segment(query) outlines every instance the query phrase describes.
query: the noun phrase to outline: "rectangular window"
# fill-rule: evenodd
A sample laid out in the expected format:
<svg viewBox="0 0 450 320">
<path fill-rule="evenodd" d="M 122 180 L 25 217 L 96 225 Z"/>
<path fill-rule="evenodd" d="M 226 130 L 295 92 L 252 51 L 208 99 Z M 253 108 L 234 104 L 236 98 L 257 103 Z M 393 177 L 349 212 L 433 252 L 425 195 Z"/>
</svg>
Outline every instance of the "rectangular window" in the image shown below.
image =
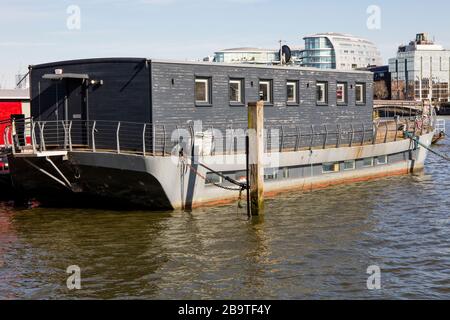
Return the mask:
<svg viewBox="0 0 450 320">
<path fill-rule="evenodd" d="M 207 105 L 211 104 L 211 79 L 209 78 L 196 78 L 195 81 L 195 101 L 197 105 Z"/>
<path fill-rule="evenodd" d="M 243 87 L 243 80 L 241 79 L 233 79 L 229 81 L 229 99 L 231 104 L 243 104 L 244 102 Z"/>
<path fill-rule="evenodd" d="M 330 173 L 339 172 L 339 163 L 335 162 L 337 163 L 326 163 L 322 165 L 322 172 L 325 173 Z"/>
<path fill-rule="evenodd" d="M 365 84 L 356 84 L 355 87 L 355 94 L 356 104 L 365 104 L 366 100 Z"/>
<path fill-rule="evenodd" d="M 217 184 L 221 184 L 223 182 L 222 177 L 214 173 L 208 172 L 206 175 L 206 180 L 205 184 L 208 185 Z"/>
<path fill-rule="evenodd" d="M 328 83 L 326 82 L 317 82 L 316 86 L 317 88 L 317 104 L 324 105 L 328 104 Z"/>
<path fill-rule="evenodd" d="M 344 161 L 344 170 L 348 171 L 349 170 L 354 170 L 355 168 L 355 160 L 351 160 L 347 161 Z"/>
<path fill-rule="evenodd" d="M 259 83 L 259 88 L 260 100 L 264 101 L 265 103 L 270 104 L 272 103 L 272 81 L 270 80 L 261 80 Z"/>
<path fill-rule="evenodd" d="M 336 92 L 337 104 L 343 105 L 347 104 L 347 84 L 345 83 L 337 83 Z"/>
<path fill-rule="evenodd" d="M 377 159 L 377 164 L 379 165 L 383 165 L 387 164 L 387 155 L 382 155 L 384 156 L 378 156 Z"/>
<path fill-rule="evenodd" d="M 288 81 L 287 84 L 287 103 L 290 104 L 298 104 L 298 82 L 296 81 Z"/>
<path fill-rule="evenodd" d="M 288 167 L 284 167 L 283 170 L 283 178 L 285 179 L 289 178 L 289 169 Z"/>
<path fill-rule="evenodd" d="M 276 180 L 278 177 L 278 168 L 268 168 L 264 170 L 264 180 Z"/>
<path fill-rule="evenodd" d="M 373 166 L 373 158 L 367 158 L 363 159 L 363 167 L 369 167 Z"/>
</svg>

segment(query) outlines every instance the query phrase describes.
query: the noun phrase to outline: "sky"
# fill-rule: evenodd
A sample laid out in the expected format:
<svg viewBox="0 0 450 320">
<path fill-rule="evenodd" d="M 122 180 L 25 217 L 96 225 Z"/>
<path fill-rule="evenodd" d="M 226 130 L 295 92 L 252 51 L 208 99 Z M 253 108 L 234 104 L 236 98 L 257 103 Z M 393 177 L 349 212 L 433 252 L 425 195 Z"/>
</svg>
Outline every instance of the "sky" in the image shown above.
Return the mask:
<svg viewBox="0 0 450 320">
<path fill-rule="evenodd" d="M 413 40 L 417 32 L 427 32 L 440 44 L 450 49 L 450 21 L 448 17 L 450 2 L 442 0 L 412 1 L 404 0 L 351 0 L 341 1 L 323 0 L 317 1 L 303 0 L 123 0 L 0 0 L 0 88 L 14 88 L 15 74 L 26 72 L 29 65 L 47 62 L 82 58 L 105 57 L 140 57 L 183 60 L 202 59 L 220 49 L 247 46 L 277 48 L 279 39 L 291 46 L 304 46 L 304 35 L 325 32 L 336 32 L 347 33 L 365 38 L 375 43 L 379 49 L 385 62 L 396 54 L 398 46 Z M 369 9 L 376 5 L 380 10 L 377 16 Z"/>
</svg>

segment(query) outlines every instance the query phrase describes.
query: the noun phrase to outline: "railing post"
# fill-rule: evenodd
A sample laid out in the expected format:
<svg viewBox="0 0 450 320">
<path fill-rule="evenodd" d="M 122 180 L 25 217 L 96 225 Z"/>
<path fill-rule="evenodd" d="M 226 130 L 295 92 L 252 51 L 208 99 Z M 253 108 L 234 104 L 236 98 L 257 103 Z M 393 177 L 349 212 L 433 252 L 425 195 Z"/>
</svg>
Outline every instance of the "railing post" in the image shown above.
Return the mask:
<svg viewBox="0 0 450 320">
<path fill-rule="evenodd" d="M 66 150 L 68 143 L 68 137 L 66 125 L 64 120 L 61 120 L 61 121 L 63 128 L 64 132 L 64 136 L 63 149 Z M 58 140 L 58 144 L 59 146 L 59 142 Z"/>
<path fill-rule="evenodd" d="M 387 141 L 389 129 L 388 123 L 389 122 L 385 121 L 385 128 L 386 130 L 384 139 L 384 143 L 388 142 Z"/>
<path fill-rule="evenodd" d="M 353 142 L 354 138 L 354 127 L 352 122 L 351 125 L 351 134 L 350 138 L 349 147 L 352 147 Z"/>
<path fill-rule="evenodd" d="M 95 120 L 93 123 L 91 134 L 92 146 L 92 151 L 95 152 L 96 152 L 95 138 L 96 122 Z"/>
<path fill-rule="evenodd" d="M 146 147 L 145 138 L 146 128 L 147 124 L 145 122 L 144 124 L 142 136 L 143 142 L 143 156 L 146 156 Z"/>
<path fill-rule="evenodd" d="M 16 134 L 16 129 L 15 120 L 14 118 L 12 119 L 11 132 L 12 151 L 13 155 L 16 153 L 15 139 L 14 138 Z"/>
<path fill-rule="evenodd" d="M 374 131 L 373 144 L 376 144 L 378 133 L 378 123 L 375 123 L 374 121 L 373 127 L 374 125 L 373 133 Z"/>
<path fill-rule="evenodd" d="M 166 144 L 166 129 L 164 124 L 163 126 L 163 148 L 162 153 L 163 157 L 165 156 Z"/>
<path fill-rule="evenodd" d="M 282 125 L 281 127 L 281 137 L 279 152 L 281 153 L 283 151 L 284 141 L 284 129 Z"/>
<path fill-rule="evenodd" d="M 327 125 L 324 125 L 325 130 L 325 134 L 323 144 L 323 149 L 326 149 L 326 145 L 328 137 L 328 132 Z"/>
<path fill-rule="evenodd" d="M 298 151 L 299 144 L 301 132 L 298 126 L 296 126 L 296 139 L 295 144 L 294 151 Z"/>
<path fill-rule="evenodd" d="M 310 148 L 308 149 L 312 150 L 314 139 L 315 132 L 314 131 L 314 125 L 311 125 L 311 135 L 310 144 Z"/>
<path fill-rule="evenodd" d="M 69 142 L 69 150 L 72 151 L 73 151 L 72 143 L 72 139 L 71 135 L 72 131 L 72 123 L 74 122 L 70 121 L 69 124 L 68 134 Z"/>
<path fill-rule="evenodd" d="M 33 153 L 36 153 L 37 152 L 36 145 L 35 128 L 35 123 L 36 122 L 32 121 L 31 132 L 31 141 L 32 145 Z"/>
<path fill-rule="evenodd" d="M 211 133 L 211 148 L 210 155 L 213 156 L 215 152 L 215 141 L 214 130 L 213 126 L 210 127 Z"/>
<path fill-rule="evenodd" d="M 362 133 L 361 146 L 363 146 L 365 141 L 365 125 L 366 124 L 362 123 Z"/>
<path fill-rule="evenodd" d="M 44 123 L 38 122 L 38 124 L 40 132 L 40 151 L 42 152 L 46 150 L 44 135 L 45 121 Z"/>
<path fill-rule="evenodd" d="M 398 118 L 396 116 L 395 121 L 395 135 L 394 139 L 395 143 L 397 141 L 398 133 L 398 124 L 399 126 L 398 122 Z"/>
<path fill-rule="evenodd" d="M 152 153 L 155 157 L 157 154 L 155 153 L 157 153 L 156 149 L 157 145 L 157 136 L 156 138 L 157 130 L 157 126 L 155 124 L 151 124 L 151 132 L 152 130 L 151 137 Z"/>
<path fill-rule="evenodd" d="M 119 121 L 117 126 L 116 133 L 116 139 L 117 153 L 120 154 L 120 141 L 119 137 L 121 122 Z"/>
<path fill-rule="evenodd" d="M 195 134 L 194 129 L 192 124 L 190 124 L 189 127 L 189 132 L 191 140 L 191 155 L 189 156 L 198 156 L 196 155 L 195 154 L 196 150 L 195 149 Z"/>
<path fill-rule="evenodd" d="M 340 124 L 337 124 L 337 133 L 336 148 L 339 148 L 340 146 L 341 131 Z"/>
</svg>

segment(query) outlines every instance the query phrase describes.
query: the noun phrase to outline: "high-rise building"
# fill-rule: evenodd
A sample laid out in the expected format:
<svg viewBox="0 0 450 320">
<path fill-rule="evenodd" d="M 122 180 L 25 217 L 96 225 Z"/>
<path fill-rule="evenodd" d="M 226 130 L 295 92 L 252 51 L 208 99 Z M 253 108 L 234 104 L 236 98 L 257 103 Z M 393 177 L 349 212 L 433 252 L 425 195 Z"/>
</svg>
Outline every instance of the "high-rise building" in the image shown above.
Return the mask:
<svg viewBox="0 0 450 320">
<path fill-rule="evenodd" d="M 382 64 L 382 59 L 379 51 L 373 43 L 367 40 L 350 35 L 337 33 L 323 33 L 304 37 L 305 43 L 305 48 L 302 59 L 302 65 L 306 67 L 311 67 L 325 69 L 352 70 L 353 69 L 364 68 L 368 66 L 377 66 Z"/>
<path fill-rule="evenodd" d="M 398 50 L 396 57 L 389 59 L 389 69 L 391 73 L 392 81 L 392 98 L 398 100 L 407 100 L 430 101 L 437 103 L 444 103 L 449 101 L 450 83 L 450 50 L 445 49 L 428 38 L 427 34 L 421 33 L 416 35 L 415 41 L 411 41 L 408 45 L 401 45 Z"/>
</svg>

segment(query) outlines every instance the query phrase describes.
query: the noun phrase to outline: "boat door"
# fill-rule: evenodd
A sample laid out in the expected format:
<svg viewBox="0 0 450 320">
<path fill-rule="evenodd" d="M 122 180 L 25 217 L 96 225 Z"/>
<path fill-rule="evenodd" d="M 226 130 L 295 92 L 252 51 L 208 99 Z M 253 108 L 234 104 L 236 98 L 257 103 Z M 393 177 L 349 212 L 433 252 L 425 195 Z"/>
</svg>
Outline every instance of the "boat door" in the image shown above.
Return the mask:
<svg viewBox="0 0 450 320">
<path fill-rule="evenodd" d="M 67 125 L 71 124 L 71 139 L 72 145 L 78 147 L 87 146 L 89 142 L 88 137 L 89 126 L 87 122 L 87 82 L 85 79 L 66 79 L 65 112 L 65 118 Z"/>
</svg>

